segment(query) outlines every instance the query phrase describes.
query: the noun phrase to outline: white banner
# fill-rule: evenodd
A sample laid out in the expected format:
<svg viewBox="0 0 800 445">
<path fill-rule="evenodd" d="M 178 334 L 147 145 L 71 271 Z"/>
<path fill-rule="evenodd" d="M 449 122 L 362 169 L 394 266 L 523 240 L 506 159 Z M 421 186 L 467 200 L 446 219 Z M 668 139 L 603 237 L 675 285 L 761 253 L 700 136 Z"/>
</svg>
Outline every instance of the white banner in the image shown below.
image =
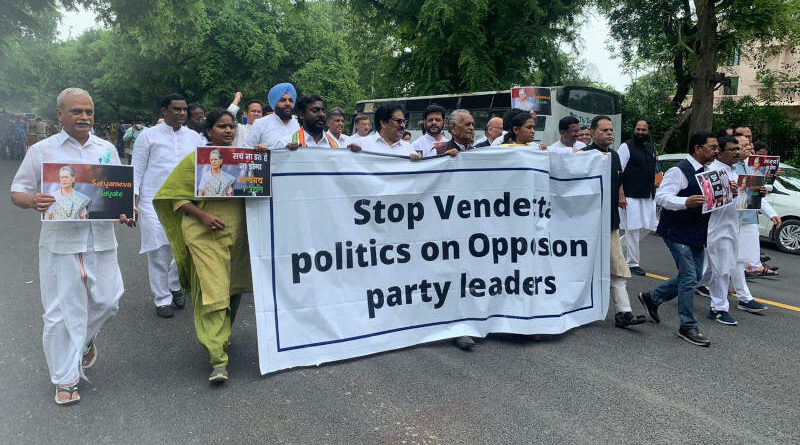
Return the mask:
<svg viewBox="0 0 800 445">
<path fill-rule="evenodd" d="M 272 199 L 247 202 L 247 220 L 254 285 L 260 368 L 262 373 L 350 358 L 463 335 L 482 337 L 493 332 L 528 334 L 555 334 L 606 317 L 609 296 L 609 204 L 609 158 L 595 151 L 557 156 L 524 148 L 493 148 L 419 161 L 338 150 L 308 149 L 272 152 Z"/>
</svg>

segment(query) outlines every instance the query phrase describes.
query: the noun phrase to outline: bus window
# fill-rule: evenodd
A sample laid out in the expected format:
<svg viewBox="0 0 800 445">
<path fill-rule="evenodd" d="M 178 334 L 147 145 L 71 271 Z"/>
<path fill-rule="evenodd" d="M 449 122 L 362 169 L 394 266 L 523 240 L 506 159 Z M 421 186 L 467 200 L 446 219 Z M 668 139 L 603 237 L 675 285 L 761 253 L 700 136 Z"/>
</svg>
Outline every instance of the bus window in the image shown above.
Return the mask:
<svg viewBox="0 0 800 445">
<path fill-rule="evenodd" d="M 492 108 L 511 108 L 511 96 L 509 92 L 502 92 L 500 93 L 495 93 L 492 104 Z"/>
<path fill-rule="evenodd" d="M 611 115 L 618 114 L 616 96 L 611 93 L 581 88 L 564 87 L 559 93 L 557 98 L 559 103 L 566 107 L 580 112 L 598 115 Z"/>
<path fill-rule="evenodd" d="M 432 104 L 436 104 L 441 106 L 447 110 L 448 112 L 459 108 L 458 104 L 459 102 L 459 97 L 455 96 L 453 97 L 448 97 L 431 99 L 430 102 Z"/>
<path fill-rule="evenodd" d="M 408 130 L 420 130 L 421 132 L 422 127 L 421 127 L 423 112 L 421 111 L 412 111 L 408 113 L 408 124 L 406 128 Z"/>
<path fill-rule="evenodd" d="M 481 94 L 479 95 L 471 95 L 463 96 L 461 99 L 460 109 L 461 108 L 469 110 L 480 109 L 487 109 L 491 108 L 492 102 L 492 94 Z"/>
<path fill-rule="evenodd" d="M 409 112 L 418 111 L 423 112 L 428 105 L 428 99 L 413 99 L 411 100 L 406 100 L 404 104 L 405 109 Z"/>
</svg>

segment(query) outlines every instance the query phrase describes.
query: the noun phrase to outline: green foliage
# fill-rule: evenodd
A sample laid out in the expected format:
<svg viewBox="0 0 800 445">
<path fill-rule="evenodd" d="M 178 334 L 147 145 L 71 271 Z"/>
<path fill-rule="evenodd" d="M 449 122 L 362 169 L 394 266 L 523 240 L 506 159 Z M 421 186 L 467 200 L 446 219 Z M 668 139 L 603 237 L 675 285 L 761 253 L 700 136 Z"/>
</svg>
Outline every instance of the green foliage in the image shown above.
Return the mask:
<svg viewBox="0 0 800 445">
<path fill-rule="evenodd" d="M 793 124 L 793 120 L 781 107 L 771 104 L 764 105 L 757 99 L 749 96 L 745 96 L 737 101 L 727 98 L 721 102 L 715 113 L 715 128 L 740 125 L 744 124 L 749 125 L 753 133 L 753 140 L 766 142 L 771 151 L 787 160 L 797 157 L 800 153 L 800 130 Z"/>
<path fill-rule="evenodd" d="M 562 41 L 574 41 L 577 28 L 573 20 L 587 1 L 580 0 L 543 1 L 535 0 L 509 0 L 503 1 L 469 0 L 350 0 L 342 3 L 350 4 L 367 25 L 372 44 L 383 49 L 371 63 L 379 65 L 384 76 L 376 82 L 378 95 L 392 96 L 453 93 L 507 88 L 514 84 L 526 84 L 533 80 L 545 85 L 560 84 L 577 77 L 569 57 L 553 57 Z"/>
</svg>

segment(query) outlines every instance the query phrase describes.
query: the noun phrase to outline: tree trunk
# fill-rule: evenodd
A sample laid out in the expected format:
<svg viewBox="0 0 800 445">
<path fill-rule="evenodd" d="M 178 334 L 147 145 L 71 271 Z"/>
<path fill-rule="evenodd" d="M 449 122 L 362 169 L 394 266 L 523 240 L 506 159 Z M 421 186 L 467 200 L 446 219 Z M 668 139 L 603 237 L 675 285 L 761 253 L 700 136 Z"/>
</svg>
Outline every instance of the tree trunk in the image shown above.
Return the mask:
<svg viewBox="0 0 800 445">
<path fill-rule="evenodd" d="M 698 131 L 711 131 L 713 120 L 713 95 L 718 79 L 716 71 L 716 58 L 718 49 L 717 34 L 717 24 L 713 0 L 694 0 L 695 8 L 698 20 L 698 42 L 695 49 L 695 69 L 693 83 L 692 113 L 690 117 L 689 130 L 690 135 Z"/>
</svg>

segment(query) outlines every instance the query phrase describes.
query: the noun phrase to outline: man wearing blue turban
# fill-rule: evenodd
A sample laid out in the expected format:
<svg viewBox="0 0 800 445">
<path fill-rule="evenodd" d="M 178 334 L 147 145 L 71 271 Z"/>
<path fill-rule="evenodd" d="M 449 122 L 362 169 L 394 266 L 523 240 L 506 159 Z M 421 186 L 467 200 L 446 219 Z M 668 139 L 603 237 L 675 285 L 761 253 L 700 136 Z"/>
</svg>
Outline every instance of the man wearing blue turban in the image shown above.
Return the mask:
<svg viewBox="0 0 800 445">
<path fill-rule="evenodd" d="M 268 101 L 275 113 L 257 120 L 248 134 L 244 146 L 249 147 L 257 147 L 268 149 L 273 148 L 279 140 L 298 131 L 300 126 L 295 116 L 292 115 L 297 94 L 295 87 L 290 83 L 281 83 L 271 88 L 268 94 Z"/>
</svg>

